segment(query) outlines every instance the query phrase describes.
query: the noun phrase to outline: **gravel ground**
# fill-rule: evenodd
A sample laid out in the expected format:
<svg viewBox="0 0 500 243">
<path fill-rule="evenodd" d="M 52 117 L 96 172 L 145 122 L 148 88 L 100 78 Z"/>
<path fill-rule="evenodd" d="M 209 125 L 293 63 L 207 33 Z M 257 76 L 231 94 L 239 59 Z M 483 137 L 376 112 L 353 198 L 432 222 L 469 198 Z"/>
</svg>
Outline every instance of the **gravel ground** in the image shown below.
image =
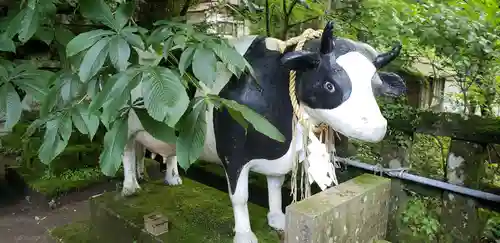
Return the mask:
<svg viewBox="0 0 500 243">
<path fill-rule="evenodd" d="M 33 243 L 31 242 L 43 243 L 56 242 L 49 236 L 48 231 L 52 228 L 70 223 L 74 221 L 88 219 L 89 215 L 88 201 L 72 202 L 54 210 L 50 210 L 31 204 L 26 200 L 22 200 L 16 204 L 0 208 L 0 243 L 12 243 L 16 242 L 23 243 Z"/>
</svg>

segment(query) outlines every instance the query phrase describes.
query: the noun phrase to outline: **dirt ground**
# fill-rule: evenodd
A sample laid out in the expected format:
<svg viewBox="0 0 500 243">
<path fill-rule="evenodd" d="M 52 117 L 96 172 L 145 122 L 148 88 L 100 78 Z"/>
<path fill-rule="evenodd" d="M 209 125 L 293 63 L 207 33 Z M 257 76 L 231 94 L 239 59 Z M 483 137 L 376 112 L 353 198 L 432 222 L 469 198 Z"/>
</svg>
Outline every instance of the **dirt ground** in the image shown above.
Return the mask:
<svg viewBox="0 0 500 243">
<path fill-rule="evenodd" d="M 0 243 L 12 243 L 16 242 L 23 243 L 44 243 L 55 242 L 48 234 L 48 230 L 58 226 L 64 225 L 74 221 L 86 219 L 90 216 L 87 201 L 72 202 L 54 210 L 51 210 L 34 205 L 25 200 L 22 200 L 15 204 L 0 208 Z"/>
</svg>

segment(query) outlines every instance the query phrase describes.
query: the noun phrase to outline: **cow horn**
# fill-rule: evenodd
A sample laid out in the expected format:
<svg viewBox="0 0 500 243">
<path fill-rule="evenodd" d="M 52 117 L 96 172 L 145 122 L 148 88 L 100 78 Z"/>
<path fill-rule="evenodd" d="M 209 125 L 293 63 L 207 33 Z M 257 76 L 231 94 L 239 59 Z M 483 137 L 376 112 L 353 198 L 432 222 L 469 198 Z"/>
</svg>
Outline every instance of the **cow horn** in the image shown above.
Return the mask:
<svg viewBox="0 0 500 243">
<path fill-rule="evenodd" d="M 379 69 L 385 66 L 392 61 L 399 55 L 402 48 L 402 44 L 399 42 L 395 44 L 389 52 L 380 54 L 377 56 L 373 62 L 373 65 L 378 69 Z"/>
<path fill-rule="evenodd" d="M 335 46 L 335 44 L 333 38 L 333 31 L 334 25 L 333 21 L 328 21 L 323 31 L 321 39 L 320 53 L 323 54 L 327 54 L 332 52 Z"/>
</svg>

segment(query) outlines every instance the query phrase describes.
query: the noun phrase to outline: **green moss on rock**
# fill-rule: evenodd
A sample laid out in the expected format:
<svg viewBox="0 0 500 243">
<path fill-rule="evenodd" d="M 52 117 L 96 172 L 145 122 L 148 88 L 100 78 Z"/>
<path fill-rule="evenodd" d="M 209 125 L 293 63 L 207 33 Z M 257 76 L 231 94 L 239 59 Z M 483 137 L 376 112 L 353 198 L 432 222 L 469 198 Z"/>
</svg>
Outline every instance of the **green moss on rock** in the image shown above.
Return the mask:
<svg viewBox="0 0 500 243">
<path fill-rule="evenodd" d="M 92 242 L 89 233 L 89 221 L 82 221 L 74 222 L 69 224 L 54 228 L 49 231 L 50 236 L 58 242 L 71 243 L 87 243 Z"/>
<path fill-rule="evenodd" d="M 221 243 L 232 242 L 234 224 L 232 207 L 228 194 L 183 177 L 183 186 L 167 187 L 160 181 L 153 182 L 142 185 L 143 190 L 136 196 L 124 199 L 119 196 L 118 192 L 110 192 L 91 199 L 91 210 L 93 230 L 93 235 L 99 235 L 99 240 L 106 240 L 106 242 L 117 242 L 130 239 L 132 241 L 137 239 L 144 240 L 144 231 L 141 231 L 144 226 L 143 216 L 155 212 L 160 213 L 167 217 L 170 225 L 169 232 L 159 236 L 154 242 L 174 242 L 178 243 L 207 242 Z M 250 212 L 252 229 L 257 236 L 260 242 L 279 242 L 278 234 L 267 225 L 267 209 L 249 203 L 248 207 Z M 124 232 L 130 235 L 124 236 Z"/>
</svg>

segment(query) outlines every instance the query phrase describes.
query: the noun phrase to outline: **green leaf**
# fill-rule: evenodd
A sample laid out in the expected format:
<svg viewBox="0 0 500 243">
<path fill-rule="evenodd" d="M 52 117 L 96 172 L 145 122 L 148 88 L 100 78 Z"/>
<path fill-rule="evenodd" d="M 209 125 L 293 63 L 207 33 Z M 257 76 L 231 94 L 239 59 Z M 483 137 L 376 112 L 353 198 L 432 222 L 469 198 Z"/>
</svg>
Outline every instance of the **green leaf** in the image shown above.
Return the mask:
<svg viewBox="0 0 500 243">
<path fill-rule="evenodd" d="M 179 132 L 179 136 L 176 143 L 176 153 L 179 165 L 185 170 L 187 170 L 193 162 L 194 163 L 198 158 L 203 150 L 205 139 L 207 126 L 206 117 L 207 104 L 201 99 L 201 103 L 199 103 L 190 111 L 188 115 L 183 118 L 180 124 Z"/>
<path fill-rule="evenodd" d="M 99 41 L 87 51 L 80 66 L 79 75 L 81 81 L 85 82 L 91 79 L 102 67 L 105 61 L 109 51 L 108 45 L 110 41 L 111 37 L 105 37 Z"/>
<path fill-rule="evenodd" d="M 153 44 L 156 43 L 160 43 L 164 41 L 166 39 L 173 35 L 173 34 L 169 29 L 165 28 L 157 28 L 151 33 L 147 40 L 147 42 L 148 46 Z"/>
<path fill-rule="evenodd" d="M 111 129 L 105 134 L 104 141 L 104 148 L 100 156 L 100 164 L 101 170 L 105 175 L 110 176 L 114 176 L 118 170 L 122 162 L 122 155 L 128 140 L 128 121 L 126 117 L 119 119 L 115 121 Z"/>
<path fill-rule="evenodd" d="M 121 29 L 125 26 L 132 15 L 135 9 L 136 3 L 136 1 L 128 1 L 121 3 L 119 7 L 117 9 L 115 15 L 116 22 L 118 26 L 119 29 Z"/>
<path fill-rule="evenodd" d="M 203 48 L 197 48 L 194 53 L 192 65 L 193 73 L 197 79 L 205 83 L 210 88 L 215 80 L 216 76 L 216 63 L 217 61 L 214 54 L 211 50 Z"/>
<path fill-rule="evenodd" d="M 71 101 L 77 97 L 80 90 L 82 86 L 82 84 L 78 79 L 75 74 L 67 72 L 60 76 L 60 93 L 62 100 L 66 103 Z"/>
<path fill-rule="evenodd" d="M 17 123 L 20 119 L 22 112 L 22 107 L 21 100 L 17 92 L 12 84 L 6 83 L 1 87 L 0 94 L 0 99 L 2 99 L 2 103 L 0 103 L 3 107 L 0 108 L 0 111 L 4 111 L 6 116 L 5 120 L 4 129 L 10 131 Z"/>
<path fill-rule="evenodd" d="M 55 32 L 53 28 L 43 27 L 39 27 L 35 33 L 35 37 L 42 41 L 48 45 L 50 45 L 54 39 L 55 36 Z"/>
<path fill-rule="evenodd" d="M 23 17 L 21 21 L 21 24 L 20 29 L 18 33 L 18 39 L 23 43 L 27 42 L 34 35 L 38 28 L 40 24 L 39 21 L 40 21 L 40 17 L 38 12 L 36 8 L 36 0 L 30 0 L 27 7 L 23 10 Z"/>
<path fill-rule="evenodd" d="M 80 0 L 80 11 L 84 17 L 93 20 L 97 21 L 117 31 L 120 30 L 119 26 L 114 18 L 110 8 L 103 0 Z"/>
<path fill-rule="evenodd" d="M 92 46 L 97 42 L 103 38 L 114 34 L 114 32 L 108 30 L 104 30 L 99 29 L 86 32 L 82 33 L 78 35 L 69 42 L 66 47 L 66 53 L 68 57 L 74 56 L 75 55 Z"/>
<path fill-rule="evenodd" d="M 128 83 L 117 86 L 113 89 L 109 97 L 108 102 L 105 103 L 103 107 L 103 111 L 101 119 L 110 121 L 114 120 L 116 116 L 120 115 L 120 112 L 124 112 L 127 111 L 122 109 L 124 108 L 129 109 L 127 102 L 131 99 L 131 90 L 135 88 L 139 84 L 141 79 L 141 75 L 135 75 L 131 80 L 129 75 L 128 77 L 119 79 L 119 83 L 123 83 L 123 80 L 128 80 Z M 123 90 L 122 93 L 118 91 Z"/>
<path fill-rule="evenodd" d="M 233 48 L 218 44 L 212 44 L 214 45 L 210 45 L 215 53 L 221 60 L 225 65 L 229 65 L 227 64 L 233 65 L 238 68 L 239 71 L 243 71 L 245 68 L 245 60 L 243 56 L 242 56 Z M 232 71 L 235 75 L 234 71 Z"/>
<path fill-rule="evenodd" d="M 64 46 L 68 45 L 68 44 L 75 36 L 71 31 L 63 26 L 57 26 L 55 30 L 55 38 L 58 43 Z M 87 42 L 91 42 L 88 40 L 87 38 Z M 95 43 L 94 41 L 91 45 Z"/>
<path fill-rule="evenodd" d="M 24 17 L 24 13 L 26 13 L 22 10 L 10 21 L 5 32 L 5 36 L 10 39 L 11 39 L 18 33 L 21 28 L 21 23 Z"/>
<path fill-rule="evenodd" d="M 155 120 L 150 117 L 145 109 L 134 108 L 134 112 L 135 112 L 143 127 L 145 131 L 152 135 L 155 138 L 166 143 L 172 144 L 175 143 L 177 138 L 175 134 L 175 129 L 162 122 Z"/>
<path fill-rule="evenodd" d="M 165 57 L 167 59 L 171 49 L 172 49 L 173 43 L 174 45 L 173 38 L 168 38 L 163 44 L 163 49 L 162 53 L 163 57 Z"/>
<path fill-rule="evenodd" d="M 17 78 L 11 80 L 16 86 L 24 91 L 29 94 L 33 96 L 34 99 L 38 100 L 42 100 L 47 95 L 48 87 L 48 81 L 51 80 L 54 74 L 53 72 L 42 70 L 35 70 L 31 71 L 26 71 L 21 73 L 17 75 Z"/>
<path fill-rule="evenodd" d="M 228 109 L 228 111 L 231 117 L 236 121 L 247 131 L 249 123 L 247 122 L 241 113 L 237 111 L 232 109 Z"/>
<path fill-rule="evenodd" d="M 180 78 L 169 69 L 162 67 L 153 67 L 148 69 L 143 73 L 142 84 L 142 88 L 144 103 L 149 115 L 156 120 L 164 122 L 171 127 L 174 127 L 181 117 L 189 105 L 189 98 L 184 87 L 181 82 Z"/>
<path fill-rule="evenodd" d="M 109 53 L 110 59 L 112 63 L 118 71 L 124 71 L 127 67 L 131 52 L 129 44 L 120 36 L 116 36 L 111 39 L 109 46 Z"/>
<path fill-rule="evenodd" d="M 132 68 L 127 70 L 128 71 L 118 73 L 114 75 L 107 79 L 102 90 L 98 94 L 92 101 L 89 108 L 90 112 L 93 112 L 104 106 L 105 104 L 109 104 L 108 105 L 118 99 L 123 99 L 123 97 L 127 97 L 132 89 L 136 87 L 139 82 L 141 77 L 141 73 L 139 69 Z M 115 105 L 111 106 L 114 107 Z"/>
<path fill-rule="evenodd" d="M 96 114 L 92 113 L 89 113 L 88 108 L 81 104 L 80 103 L 73 111 L 71 115 L 71 116 L 73 123 L 78 130 L 83 134 L 89 135 L 90 140 L 92 140 L 96 133 L 99 125 L 99 118 Z"/>
<path fill-rule="evenodd" d="M 140 36 L 133 33 L 133 29 L 128 28 L 124 28 L 121 34 L 129 44 L 142 50 L 146 49 L 145 48 L 144 43 L 141 37 Z"/>
<path fill-rule="evenodd" d="M 176 48 L 179 48 L 184 49 L 184 48 L 186 45 L 186 36 L 182 35 L 175 35 L 173 38 L 174 42 L 176 45 L 175 49 Z"/>
<path fill-rule="evenodd" d="M 0 51 L 11 52 L 15 53 L 16 51 L 16 47 L 14 41 L 6 37 L 0 37 Z"/>
<path fill-rule="evenodd" d="M 43 142 L 38 151 L 38 156 L 41 162 L 45 164 L 48 164 L 56 158 L 66 147 L 69 141 L 72 131 L 72 123 L 69 114 L 61 114 L 54 119 L 50 120 L 46 123 L 46 128 L 44 136 Z"/>
<path fill-rule="evenodd" d="M 189 47 L 185 49 L 181 55 L 179 62 L 179 70 L 181 75 L 183 75 L 185 71 L 189 66 L 191 63 L 193 58 L 193 54 L 195 50 L 193 47 Z"/>
<path fill-rule="evenodd" d="M 9 76 L 9 74 L 7 68 L 0 64 L 0 84 L 1 84 L 6 81 L 7 81 L 7 80 Z"/>
<path fill-rule="evenodd" d="M 271 138 L 280 142 L 284 142 L 285 138 L 283 134 L 273 125 L 265 118 L 248 107 L 240 104 L 235 101 L 226 99 L 220 98 L 216 96 L 210 95 L 211 98 L 223 104 L 226 108 L 231 109 L 235 112 L 239 112 L 243 117 L 246 120 L 253 126 L 255 130 Z"/>
</svg>

